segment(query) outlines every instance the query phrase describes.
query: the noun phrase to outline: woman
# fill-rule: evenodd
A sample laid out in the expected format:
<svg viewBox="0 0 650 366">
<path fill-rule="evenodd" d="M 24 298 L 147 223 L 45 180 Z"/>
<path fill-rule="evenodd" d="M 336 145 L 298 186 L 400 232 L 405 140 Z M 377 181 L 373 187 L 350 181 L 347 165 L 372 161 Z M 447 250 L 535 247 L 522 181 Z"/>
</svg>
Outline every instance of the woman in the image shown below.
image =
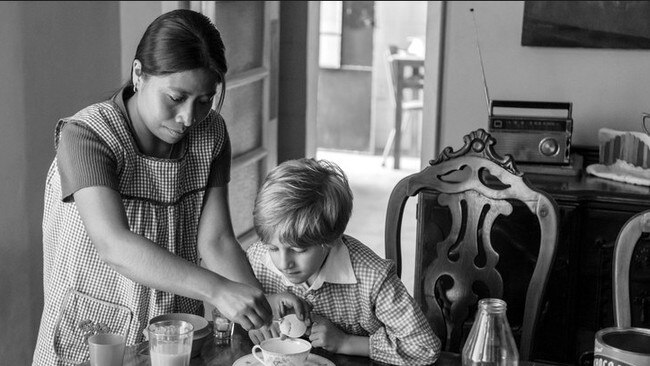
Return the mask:
<svg viewBox="0 0 650 366">
<path fill-rule="evenodd" d="M 208 302 L 248 330 L 270 323 L 273 314 L 282 315 L 285 307 L 292 307 L 304 318 L 304 304 L 291 295 L 264 295 L 233 232 L 227 198 L 231 153 L 225 122 L 218 113 L 224 100 L 226 71 L 225 48 L 218 31 L 206 16 L 187 10 L 177 10 L 159 16 L 147 29 L 138 46 L 132 66 L 131 80 L 109 100 L 87 107 L 72 117 L 59 121 L 55 133 L 56 156 L 48 172 L 43 223 L 44 247 L 44 309 L 33 363 L 39 365 L 79 363 L 87 359 L 87 346 L 84 341 L 92 332 L 103 331 L 127 334 L 127 345 L 142 341 L 144 328 L 152 317 L 169 312 L 203 313 L 202 301 Z M 211 109 L 216 95 L 218 99 L 216 110 Z"/>
</svg>

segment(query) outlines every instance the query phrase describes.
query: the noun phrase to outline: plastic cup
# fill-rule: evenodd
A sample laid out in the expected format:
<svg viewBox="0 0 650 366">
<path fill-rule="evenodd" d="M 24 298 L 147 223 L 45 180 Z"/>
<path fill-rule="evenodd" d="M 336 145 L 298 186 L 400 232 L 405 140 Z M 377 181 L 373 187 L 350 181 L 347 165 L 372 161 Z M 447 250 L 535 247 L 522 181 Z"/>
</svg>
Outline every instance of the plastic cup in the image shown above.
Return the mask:
<svg viewBox="0 0 650 366">
<path fill-rule="evenodd" d="M 166 320 L 153 323 L 147 328 L 149 343 L 149 352 L 152 366 L 187 366 L 190 364 L 193 335 L 193 327 L 191 323 L 179 320 Z"/>
<path fill-rule="evenodd" d="M 124 357 L 125 347 L 125 338 L 123 335 L 115 334 L 95 334 L 88 338 L 89 351 L 90 355 L 90 366 L 122 366 Z"/>
</svg>

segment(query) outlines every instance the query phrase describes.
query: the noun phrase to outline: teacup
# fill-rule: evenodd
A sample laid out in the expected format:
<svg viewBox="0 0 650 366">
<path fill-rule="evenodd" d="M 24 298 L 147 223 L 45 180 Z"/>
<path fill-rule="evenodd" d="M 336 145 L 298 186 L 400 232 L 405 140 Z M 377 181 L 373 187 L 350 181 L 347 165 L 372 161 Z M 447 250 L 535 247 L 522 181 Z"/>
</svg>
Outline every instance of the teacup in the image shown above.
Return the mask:
<svg viewBox="0 0 650 366">
<path fill-rule="evenodd" d="M 255 345 L 252 349 L 252 353 L 255 358 L 264 365 L 272 365 L 301 366 L 305 363 L 312 348 L 311 344 L 305 340 L 297 338 L 288 338 L 283 340 L 280 338 L 272 338 L 262 341 L 259 345 Z M 258 356 L 260 350 L 262 354 L 262 358 Z"/>
</svg>

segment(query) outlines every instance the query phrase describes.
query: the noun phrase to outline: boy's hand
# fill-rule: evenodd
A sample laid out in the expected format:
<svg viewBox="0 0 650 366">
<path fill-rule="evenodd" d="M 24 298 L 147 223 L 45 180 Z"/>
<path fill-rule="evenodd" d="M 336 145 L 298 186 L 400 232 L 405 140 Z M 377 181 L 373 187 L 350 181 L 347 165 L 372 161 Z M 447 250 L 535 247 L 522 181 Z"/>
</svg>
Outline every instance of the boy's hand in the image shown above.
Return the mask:
<svg viewBox="0 0 650 366">
<path fill-rule="evenodd" d="M 267 294 L 266 295 L 267 300 L 271 306 L 273 313 L 273 318 L 278 319 L 290 313 L 295 313 L 299 320 L 304 320 L 310 318 L 311 304 L 297 296 L 288 292 Z"/>
<path fill-rule="evenodd" d="M 320 347 L 332 353 L 340 353 L 341 348 L 345 343 L 349 335 L 342 331 L 327 319 L 316 314 L 312 314 L 312 321 L 309 339 L 313 347 Z"/>
<path fill-rule="evenodd" d="M 263 326 L 257 329 L 252 329 L 247 332 L 252 342 L 256 345 L 267 339 L 279 337 L 280 336 L 279 325 L 278 321 L 273 321 L 270 326 Z"/>
</svg>

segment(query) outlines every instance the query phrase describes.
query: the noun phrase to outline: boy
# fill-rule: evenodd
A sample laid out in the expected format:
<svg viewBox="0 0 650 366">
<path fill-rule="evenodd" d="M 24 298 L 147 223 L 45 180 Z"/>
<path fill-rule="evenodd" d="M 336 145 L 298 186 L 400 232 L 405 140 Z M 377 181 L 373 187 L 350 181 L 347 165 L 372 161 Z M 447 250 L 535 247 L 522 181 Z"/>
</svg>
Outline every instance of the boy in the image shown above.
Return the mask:
<svg viewBox="0 0 650 366">
<path fill-rule="evenodd" d="M 420 309 L 397 276 L 392 262 L 379 257 L 370 249 L 355 239 L 344 234 L 352 209 L 352 194 L 344 172 L 335 164 L 323 160 L 299 159 L 282 163 L 269 173 L 256 199 L 254 211 L 254 226 L 261 240 L 247 249 L 247 256 L 256 275 L 267 293 L 289 291 L 306 300 L 313 306 L 311 313 L 312 326 L 308 336 L 313 345 L 335 353 L 367 356 L 381 362 L 403 365 L 421 365 L 434 363 L 440 352 L 440 341 L 432 331 Z M 266 329 L 249 332 L 255 343 L 277 334 Z"/>
</svg>

